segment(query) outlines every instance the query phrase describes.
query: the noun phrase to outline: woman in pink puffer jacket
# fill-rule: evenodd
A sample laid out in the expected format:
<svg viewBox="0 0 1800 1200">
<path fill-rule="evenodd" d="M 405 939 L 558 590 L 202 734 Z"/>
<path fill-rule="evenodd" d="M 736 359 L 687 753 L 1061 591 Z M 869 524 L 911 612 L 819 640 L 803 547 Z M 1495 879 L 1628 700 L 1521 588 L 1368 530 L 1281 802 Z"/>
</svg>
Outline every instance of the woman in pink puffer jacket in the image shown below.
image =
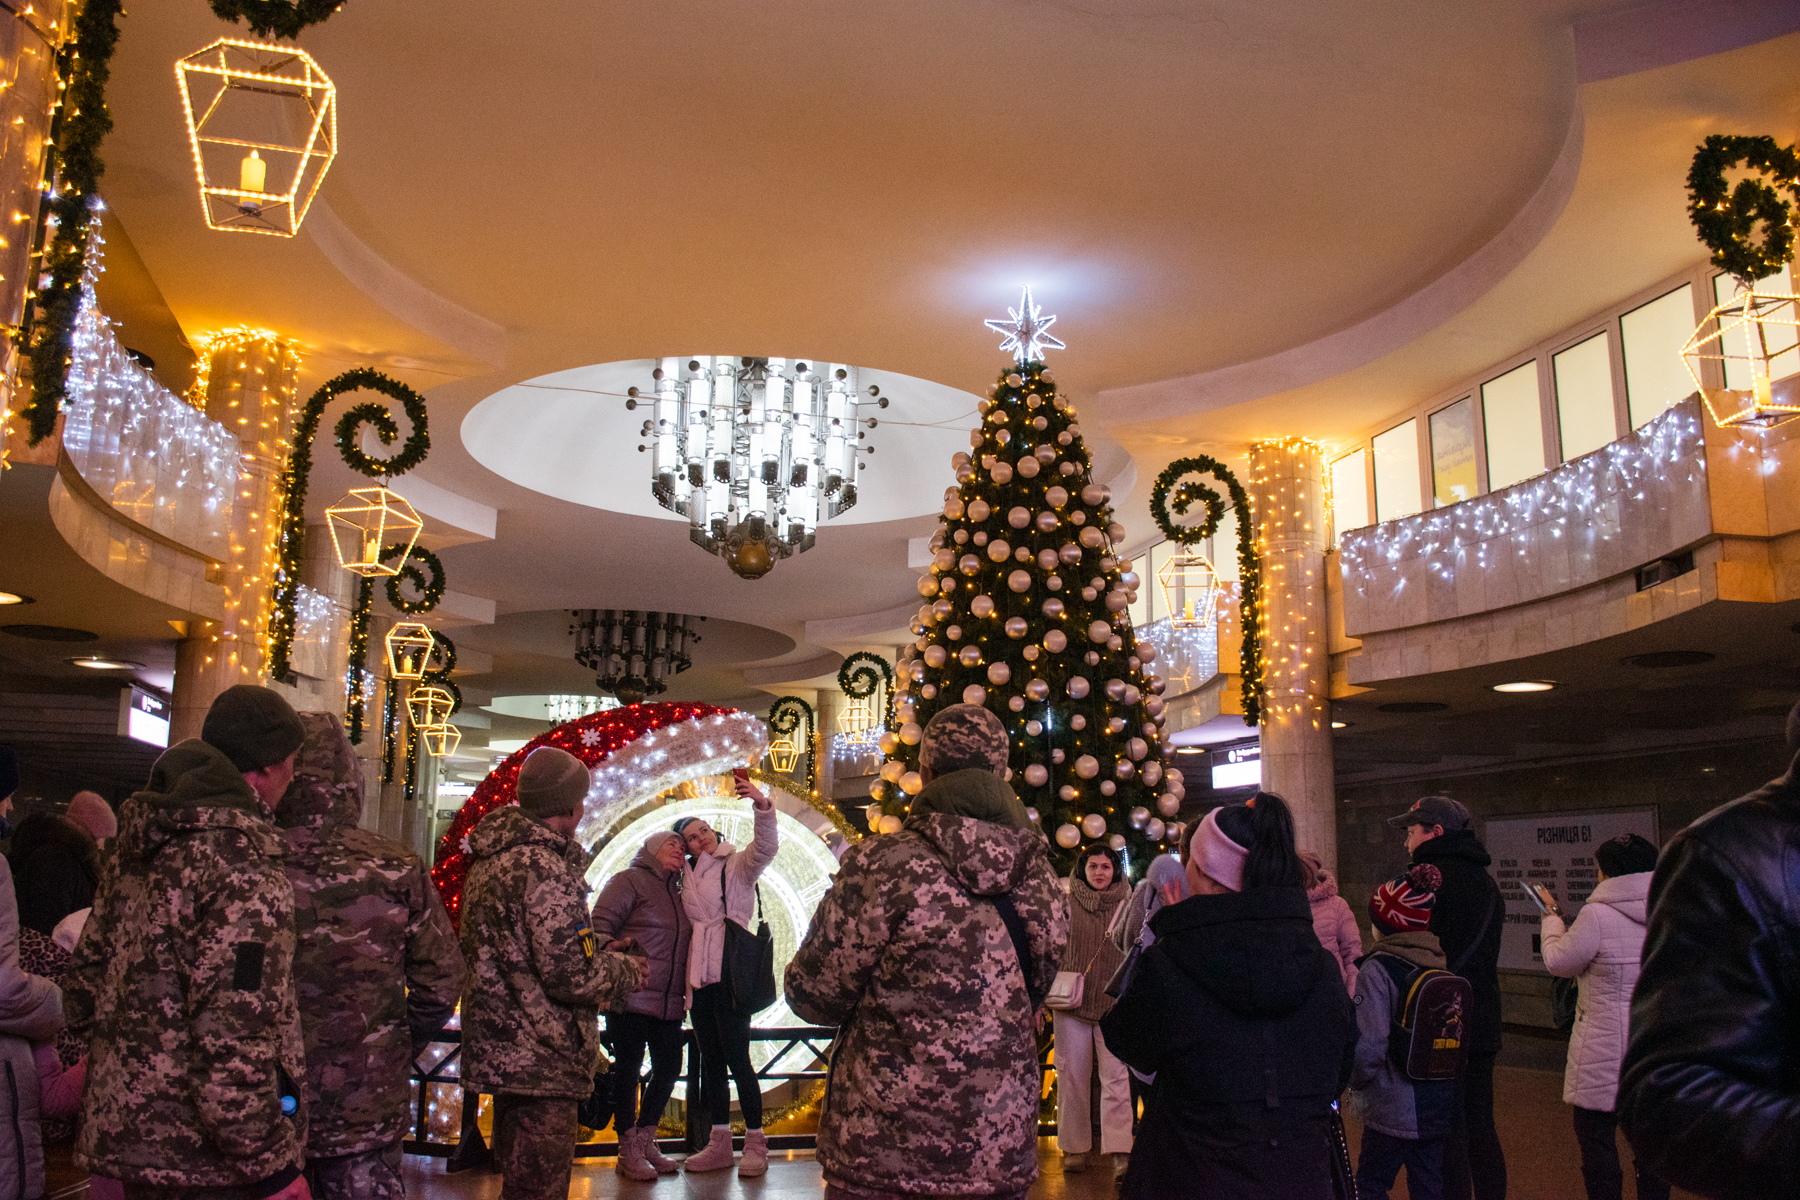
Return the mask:
<svg viewBox="0 0 1800 1200">
<path fill-rule="evenodd" d="M 1321 944 L 1337 957 L 1347 990 L 1354 996 L 1358 970 L 1355 962 L 1364 954 L 1360 929 L 1349 905 L 1338 893 L 1336 880 L 1323 866 L 1322 859 L 1315 852 L 1304 850 L 1298 853 L 1308 872 L 1307 889 L 1315 931 Z"/>
</svg>

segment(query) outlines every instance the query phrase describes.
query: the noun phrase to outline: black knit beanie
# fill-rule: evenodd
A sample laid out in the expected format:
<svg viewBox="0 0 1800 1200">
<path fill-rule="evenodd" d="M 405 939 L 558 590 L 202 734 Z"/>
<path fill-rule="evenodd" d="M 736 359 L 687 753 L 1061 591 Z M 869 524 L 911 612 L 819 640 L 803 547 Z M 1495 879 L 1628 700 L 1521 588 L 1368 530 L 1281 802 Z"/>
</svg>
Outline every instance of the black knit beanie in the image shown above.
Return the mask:
<svg viewBox="0 0 1800 1200">
<path fill-rule="evenodd" d="M 280 762 L 300 749 L 305 739 L 305 731 L 296 713 L 281 695 L 267 688 L 241 683 L 228 689 L 215 699 L 204 721 L 200 739 L 222 752 L 240 772 L 257 771 Z"/>
</svg>

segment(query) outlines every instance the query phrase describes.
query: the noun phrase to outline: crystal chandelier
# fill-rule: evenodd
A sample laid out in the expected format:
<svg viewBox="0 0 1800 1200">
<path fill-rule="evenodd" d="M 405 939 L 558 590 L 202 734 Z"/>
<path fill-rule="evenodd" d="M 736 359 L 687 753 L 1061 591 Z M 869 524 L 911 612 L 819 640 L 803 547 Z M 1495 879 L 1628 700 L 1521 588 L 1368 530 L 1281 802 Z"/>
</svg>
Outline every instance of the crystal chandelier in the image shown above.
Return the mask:
<svg viewBox="0 0 1800 1200">
<path fill-rule="evenodd" d="M 570 627 L 576 638 L 575 659 L 596 673 L 595 682 L 598 689 L 616 696 L 623 704 L 635 704 L 666 690 L 666 679 L 691 667 L 687 643 L 702 640 L 691 628 L 691 622 L 706 620 L 681 614 L 627 610 L 589 610 L 570 610 L 576 622 Z"/>
<path fill-rule="evenodd" d="M 650 441 L 638 448 L 652 450 L 652 492 L 662 506 L 690 518 L 692 542 L 721 556 L 737 575 L 754 579 L 768 572 L 777 560 L 812 548 L 817 524 L 855 506 L 859 450 L 868 433 L 858 427 L 862 405 L 888 406 L 876 387 L 859 390 L 856 367 L 836 363 L 817 371 L 809 362 L 774 358 L 701 356 L 661 359 L 653 375 L 652 415 L 639 432 Z M 633 387 L 626 407 L 636 409 L 641 392 Z"/>
</svg>

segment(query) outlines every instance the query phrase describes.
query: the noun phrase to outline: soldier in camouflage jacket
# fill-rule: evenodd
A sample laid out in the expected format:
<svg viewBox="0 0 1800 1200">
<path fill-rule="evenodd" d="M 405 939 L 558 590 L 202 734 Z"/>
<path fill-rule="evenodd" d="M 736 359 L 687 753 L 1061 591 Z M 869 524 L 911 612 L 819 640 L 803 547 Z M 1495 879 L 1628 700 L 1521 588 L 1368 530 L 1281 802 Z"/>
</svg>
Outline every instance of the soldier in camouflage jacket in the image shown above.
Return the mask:
<svg viewBox="0 0 1800 1200">
<path fill-rule="evenodd" d="M 1035 1178 L 1039 1088 L 1033 1006 L 1027 990 L 1046 992 L 1065 948 L 1069 920 L 1067 903 L 1041 834 L 1032 828 L 1011 789 L 989 769 L 963 769 L 930 779 L 901 833 L 869 838 L 850 849 L 785 975 L 786 995 L 793 1010 L 806 1020 L 841 1027 L 819 1125 L 817 1151 L 831 1197 L 912 1195 L 1022 1197 Z M 1023 962 L 991 897 L 1008 894 L 1027 932 L 1028 961 Z"/>
<path fill-rule="evenodd" d="M 168 1189 L 225 1188 L 221 1195 L 252 1197 L 306 1195 L 300 1179 L 307 1115 L 297 1084 L 304 1074 L 304 1050 L 291 973 L 294 952 L 293 893 L 281 866 L 284 844 L 267 817 L 291 779 L 293 755 L 303 736 L 292 710 L 273 691 L 241 685 L 224 692 L 207 718 L 203 737 L 172 746 L 154 765 L 146 788 L 123 803 L 115 851 L 108 856 L 96 900 L 62 984 L 68 1028 L 88 1038 L 89 1064 L 75 1158 L 83 1169 L 125 1181 L 128 1196 Z"/>
<path fill-rule="evenodd" d="M 296 775 L 274 816 L 287 841 L 286 873 L 294 888 L 297 946 L 294 975 L 306 1046 L 309 1129 L 307 1144 L 308 1177 L 316 1200 L 346 1197 L 401 1197 L 398 1173 L 401 1142 L 409 1121 L 410 1064 L 451 1017 L 463 988 L 466 970 L 453 927 L 420 858 L 400 843 L 358 827 L 363 807 L 364 773 L 333 713 L 301 713 L 306 740 L 296 761 Z"/>
</svg>

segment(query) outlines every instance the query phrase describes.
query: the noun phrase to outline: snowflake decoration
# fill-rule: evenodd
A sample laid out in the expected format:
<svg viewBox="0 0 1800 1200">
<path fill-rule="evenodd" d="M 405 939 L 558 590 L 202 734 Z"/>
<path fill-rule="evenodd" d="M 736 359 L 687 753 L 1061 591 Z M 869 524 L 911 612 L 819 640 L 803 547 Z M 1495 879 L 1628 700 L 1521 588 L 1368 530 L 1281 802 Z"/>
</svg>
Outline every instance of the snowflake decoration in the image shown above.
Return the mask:
<svg viewBox="0 0 1800 1200">
<path fill-rule="evenodd" d="M 581 740 L 583 745 L 590 747 L 597 745 L 601 739 L 600 731 L 590 728 L 581 731 Z"/>
<path fill-rule="evenodd" d="M 1023 290 L 1021 304 L 1017 310 L 1008 307 L 1008 320 L 990 319 L 983 321 L 987 328 L 1007 335 L 1000 348 L 1004 352 L 1011 352 L 1019 364 L 1042 360 L 1042 351 L 1048 348 L 1065 349 L 1065 344 L 1047 332 L 1057 319 L 1056 315 L 1042 316 L 1040 307 L 1033 301 L 1031 289 L 1028 284 Z"/>
</svg>

